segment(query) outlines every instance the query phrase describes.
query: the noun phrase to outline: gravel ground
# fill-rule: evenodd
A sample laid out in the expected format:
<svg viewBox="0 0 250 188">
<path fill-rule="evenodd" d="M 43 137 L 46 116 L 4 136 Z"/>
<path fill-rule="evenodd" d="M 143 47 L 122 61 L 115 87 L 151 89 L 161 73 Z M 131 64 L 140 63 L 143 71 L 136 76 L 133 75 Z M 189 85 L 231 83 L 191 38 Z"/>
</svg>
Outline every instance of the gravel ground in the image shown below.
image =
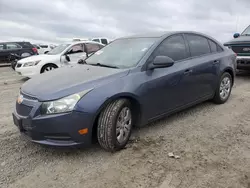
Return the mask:
<svg viewBox="0 0 250 188">
<path fill-rule="evenodd" d="M 250 75 L 245 73 L 238 76 L 229 101 L 223 105 L 217 105 L 207 102 L 156 122 L 143 128 L 134 130 L 131 140 L 126 149 L 113 154 L 103 151 L 97 144 L 87 149 L 63 149 L 43 147 L 29 142 L 20 135 L 17 129 L 13 124 L 11 115 L 20 85 L 25 81 L 19 77 L 9 68 L 0 68 L 0 75 L 0 187 L 23 188 L 35 188 L 55 187 L 66 188 L 71 187 L 98 188 L 149 187 L 172 188 L 203 187 L 220 188 L 224 187 L 231 188 L 250 188 Z M 180 159 L 168 158 L 169 151 L 179 155 Z"/>
</svg>

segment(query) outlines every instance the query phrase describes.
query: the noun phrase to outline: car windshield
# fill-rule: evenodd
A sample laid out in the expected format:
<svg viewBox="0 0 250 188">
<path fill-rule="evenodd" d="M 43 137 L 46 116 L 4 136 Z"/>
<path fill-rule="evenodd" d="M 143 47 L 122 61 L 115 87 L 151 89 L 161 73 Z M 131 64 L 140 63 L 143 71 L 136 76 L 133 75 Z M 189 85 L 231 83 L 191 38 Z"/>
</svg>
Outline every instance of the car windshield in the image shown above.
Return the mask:
<svg viewBox="0 0 250 188">
<path fill-rule="evenodd" d="M 250 35 L 250 26 L 248 26 L 243 32 L 241 35 Z"/>
<path fill-rule="evenodd" d="M 58 46 L 53 49 L 46 54 L 50 55 L 56 55 L 61 53 L 71 44 L 62 44 Z"/>
<path fill-rule="evenodd" d="M 128 68 L 133 67 L 137 65 L 139 61 L 147 51 L 157 39 L 158 38 L 132 38 L 130 39 L 119 39 L 114 41 L 105 47 L 98 51 L 87 59 L 86 60 L 87 64 L 108 66 L 119 68 Z"/>
</svg>

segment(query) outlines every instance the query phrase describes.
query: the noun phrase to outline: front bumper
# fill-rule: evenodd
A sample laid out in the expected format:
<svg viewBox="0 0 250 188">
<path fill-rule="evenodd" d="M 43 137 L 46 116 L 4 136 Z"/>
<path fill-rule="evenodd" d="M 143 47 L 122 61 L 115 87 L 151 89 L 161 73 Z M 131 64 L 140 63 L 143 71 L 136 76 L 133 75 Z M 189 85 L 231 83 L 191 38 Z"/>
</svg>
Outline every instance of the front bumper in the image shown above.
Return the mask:
<svg viewBox="0 0 250 188">
<path fill-rule="evenodd" d="M 18 74 L 22 76 L 31 78 L 32 77 L 36 75 L 40 74 L 41 67 L 39 66 L 22 67 L 20 67 L 20 68 L 16 66 L 15 70 Z"/>
<path fill-rule="evenodd" d="M 250 70 L 250 56 L 237 56 L 236 63 L 237 61 L 237 69 L 244 70 Z"/>
<path fill-rule="evenodd" d="M 85 146 L 89 146 L 92 141 L 92 119 L 91 115 L 87 113 L 75 112 L 60 114 L 52 115 L 38 116 L 34 118 L 21 116 L 15 111 L 13 114 L 13 120 L 15 125 L 19 128 L 20 132 L 33 142 L 45 145 L 56 146 L 74 146 L 78 145 Z M 78 131 L 82 129 L 88 128 L 88 134 L 81 135 Z"/>
</svg>

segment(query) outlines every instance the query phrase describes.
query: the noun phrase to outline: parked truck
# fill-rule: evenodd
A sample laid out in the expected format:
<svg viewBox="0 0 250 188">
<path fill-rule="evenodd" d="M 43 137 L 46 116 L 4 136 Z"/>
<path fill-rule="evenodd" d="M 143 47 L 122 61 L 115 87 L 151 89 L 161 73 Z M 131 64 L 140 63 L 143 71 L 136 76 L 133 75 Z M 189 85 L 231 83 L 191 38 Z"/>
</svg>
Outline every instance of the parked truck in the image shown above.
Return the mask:
<svg viewBox="0 0 250 188">
<path fill-rule="evenodd" d="M 250 26 L 249 26 L 240 34 L 241 33 L 236 33 L 233 35 L 234 39 L 230 40 L 231 41 L 225 43 L 224 46 L 226 46 L 234 51 L 237 55 L 237 69 L 240 70 L 250 70 Z"/>
</svg>

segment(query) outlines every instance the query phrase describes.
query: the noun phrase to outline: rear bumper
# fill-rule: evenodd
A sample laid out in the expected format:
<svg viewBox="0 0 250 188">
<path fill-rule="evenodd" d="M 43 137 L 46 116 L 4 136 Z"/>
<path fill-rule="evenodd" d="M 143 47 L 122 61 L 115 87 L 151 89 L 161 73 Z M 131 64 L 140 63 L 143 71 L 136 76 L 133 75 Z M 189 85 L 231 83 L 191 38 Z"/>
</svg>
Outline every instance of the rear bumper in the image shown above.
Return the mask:
<svg viewBox="0 0 250 188">
<path fill-rule="evenodd" d="M 91 114 L 76 112 L 61 114 L 41 116 L 34 118 L 27 117 L 23 117 L 14 112 L 13 117 L 14 124 L 18 127 L 21 133 L 28 139 L 33 142 L 45 145 L 56 146 L 77 146 L 75 145 L 87 146 L 91 145 L 92 141 L 92 123 L 91 125 L 92 119 L 90 115 Z M 82 129 L 88 128 L 88 134 L 81 135 L 78 131 Z"/>
</svg>

